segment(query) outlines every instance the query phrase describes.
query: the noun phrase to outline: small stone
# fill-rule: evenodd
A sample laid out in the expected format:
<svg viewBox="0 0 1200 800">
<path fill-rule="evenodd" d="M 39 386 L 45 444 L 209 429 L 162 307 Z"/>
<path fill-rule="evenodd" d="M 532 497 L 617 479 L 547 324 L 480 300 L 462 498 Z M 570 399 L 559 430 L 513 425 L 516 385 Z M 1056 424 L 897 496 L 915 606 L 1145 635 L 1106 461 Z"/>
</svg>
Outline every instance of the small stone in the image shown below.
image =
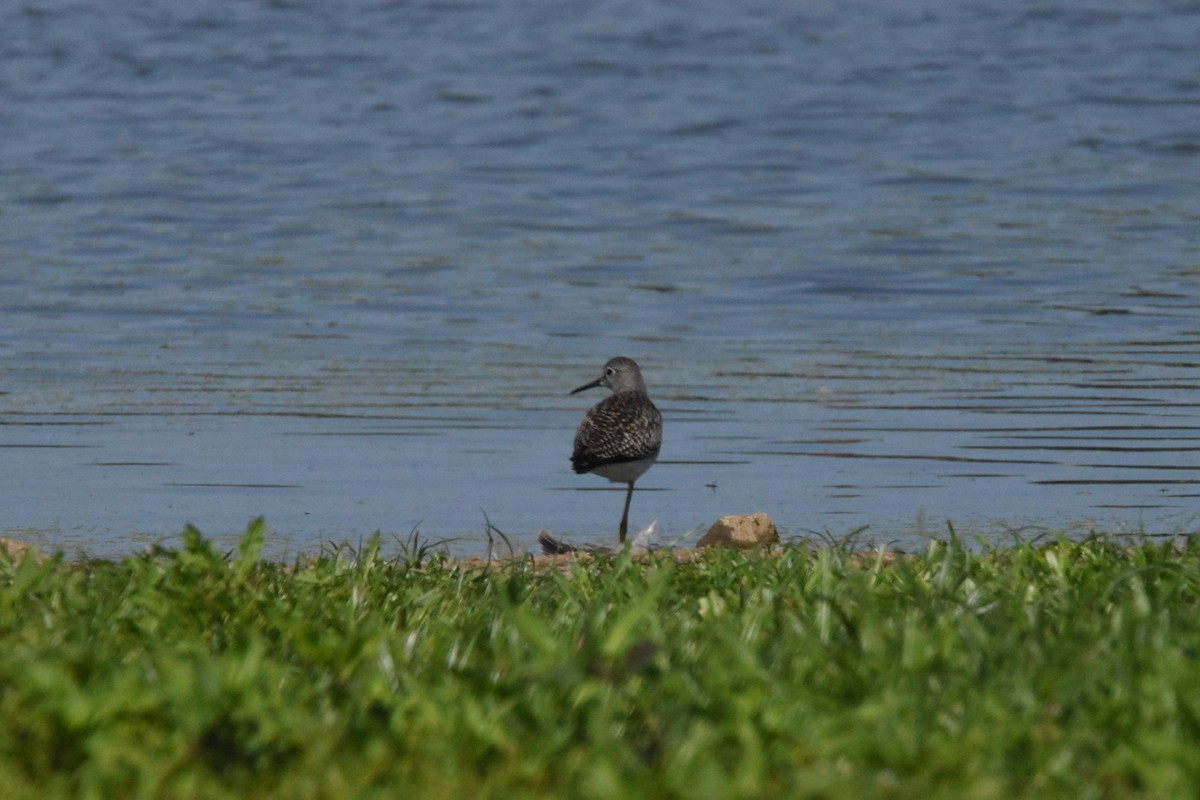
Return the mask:
<svg viewBox="0 0 1200 800">
<path fill-rule="evenodd" d="M 35 558 L 39 560 L 43 558 L 37 549 L 33 545 L 18 540 L 2 537 L 0 537 L 0 546 L 5 552 L 10 560 L 14 561 L 18 561 L 24 558 L 26 553 L 32 552 Z"/>
<path fill-rule="evenodd" d="M 765 545 L 770 545 L 780 542 L 775 522 L 765 513 L 760 512 L 750 515 L 727 515 L 716 521 L 699 541 L 696 547 L 724 546 L 745 549 Z"/>
</svg>

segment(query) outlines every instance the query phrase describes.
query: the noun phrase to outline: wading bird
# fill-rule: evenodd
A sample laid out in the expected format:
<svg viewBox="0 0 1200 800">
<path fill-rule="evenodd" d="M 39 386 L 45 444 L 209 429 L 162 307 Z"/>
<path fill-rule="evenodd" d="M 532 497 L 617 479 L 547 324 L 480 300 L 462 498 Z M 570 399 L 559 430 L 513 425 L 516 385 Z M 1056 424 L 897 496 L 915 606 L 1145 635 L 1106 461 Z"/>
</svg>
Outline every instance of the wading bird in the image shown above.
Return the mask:
<svg viewBox="0 0 1200 800">
<path fill-rule="evenodd" d="M 662 416 L 649 397 L 638 365 L 631 358 L 615 357 L 607 362 L 599 378 L 572 391 L 572 395 L 599 386 L 609 389 L 614 393 L 589 409 L 576 432 L 571 463 L 576 474 L 592 472 L 614 482 L 628 485 L 619 531 L 620 542 L 624 544 L 627 533 L 629 508 L 635 482 L 656 460 L 662 443 Z"/>
</svg>

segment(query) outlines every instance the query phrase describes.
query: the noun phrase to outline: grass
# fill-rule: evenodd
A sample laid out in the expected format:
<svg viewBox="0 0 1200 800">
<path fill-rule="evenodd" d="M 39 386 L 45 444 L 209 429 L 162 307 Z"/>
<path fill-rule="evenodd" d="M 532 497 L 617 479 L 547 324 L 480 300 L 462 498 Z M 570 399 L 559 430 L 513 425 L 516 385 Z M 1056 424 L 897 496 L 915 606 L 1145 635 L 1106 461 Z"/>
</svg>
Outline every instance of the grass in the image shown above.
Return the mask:
<svg viewBox="0 0 1200 800">
<path fill-rule="evenodd" d="M 774 557 L 715 550 L 693 560 L 622 555 L 584 558 L 563 569 L 528 560 L 462 570 L 414 544 L 404 558 L 384 559 L 375 540 L 361 553 L 342 551 L 288 565 L 259 560 L 265 527 L 257 520 L 228 557 L 190 528 L 182 550 L 160 550 L 114 562 L 0 557 L 0 781 L 6 797 L 301 798 L 389 797 L 770 798 L 1195 798 L 1200 788 L 1200 542 L 1119 544 L 1098 539 L 969 551 L 951 542 L 931 542 L 926 553 L 898 559 L 792 546 Z"/>
</svg>

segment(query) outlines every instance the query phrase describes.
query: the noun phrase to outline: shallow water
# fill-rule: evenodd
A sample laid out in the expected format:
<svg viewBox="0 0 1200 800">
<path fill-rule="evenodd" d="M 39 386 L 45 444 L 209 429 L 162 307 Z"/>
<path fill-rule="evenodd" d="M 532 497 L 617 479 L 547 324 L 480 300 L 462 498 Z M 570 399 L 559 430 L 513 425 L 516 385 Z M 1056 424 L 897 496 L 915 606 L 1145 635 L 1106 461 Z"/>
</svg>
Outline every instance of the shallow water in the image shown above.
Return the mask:
<svg viewBox="0 0 1200 800">
<path fill-rule="evenodd" d="M 456 552 L 483 552 L 485 519 L 527 546 L 542 527 L 582 542 L 614 540 L 622 490 L 568 469 L 574 425 L 597 394 L 567 397 L 613 354 L 636 357 L 667 422 L 662 459 L 639 483 L 630 524 L 657 522 L 661 541 L 685 537 L 723 513 L 768 511 L 787 535 L 852 533 L 909 547 L 952 524 L 994 542 L 1044 529 L 1169 532 L 1195 530 L 1200 251 L 1200 7 L 1186 3 L 1080 9 L 1033 4 L 754 4 L 732 16 L 726 4 L 480 4 L 345 3 L 29 4 L 0 11 L 0 103 L 21 112 L 0 115 L 0 460 L 5 480 L 0 534 L 105 555 L 175 538 L 186 521 L 227 542 L 254 516 L 266 515 L 275 556 L 383 533 L 452 539 Z"/>
</svg>

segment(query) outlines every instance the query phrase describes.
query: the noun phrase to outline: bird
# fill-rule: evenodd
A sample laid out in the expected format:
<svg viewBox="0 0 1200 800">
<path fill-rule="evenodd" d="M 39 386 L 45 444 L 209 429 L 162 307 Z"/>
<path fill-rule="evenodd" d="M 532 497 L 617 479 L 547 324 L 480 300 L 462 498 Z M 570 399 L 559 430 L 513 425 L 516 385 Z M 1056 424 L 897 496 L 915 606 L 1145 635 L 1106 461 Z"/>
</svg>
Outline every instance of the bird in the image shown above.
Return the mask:
<svg viewBox="0 0 1200 800">
<path fill-rule="evenodd" d="M 661 414 L 649 397 L 638 364 L 630 358 L 618 356 L 607 361 L 599 378 L 571 391 L 572 395 L 597 387 L 609 388 L 613 393 L 591 408 L 585 415 L 576 433 L 571 461 L 574 472 L 578 474 L 594 473 L 612 482 L 628 484 L 619 531 L 621 545 L 626 541 L 630 503 L 636 480 L 654 464 L 661 448 L 663 422 Z"/>
</svg>

